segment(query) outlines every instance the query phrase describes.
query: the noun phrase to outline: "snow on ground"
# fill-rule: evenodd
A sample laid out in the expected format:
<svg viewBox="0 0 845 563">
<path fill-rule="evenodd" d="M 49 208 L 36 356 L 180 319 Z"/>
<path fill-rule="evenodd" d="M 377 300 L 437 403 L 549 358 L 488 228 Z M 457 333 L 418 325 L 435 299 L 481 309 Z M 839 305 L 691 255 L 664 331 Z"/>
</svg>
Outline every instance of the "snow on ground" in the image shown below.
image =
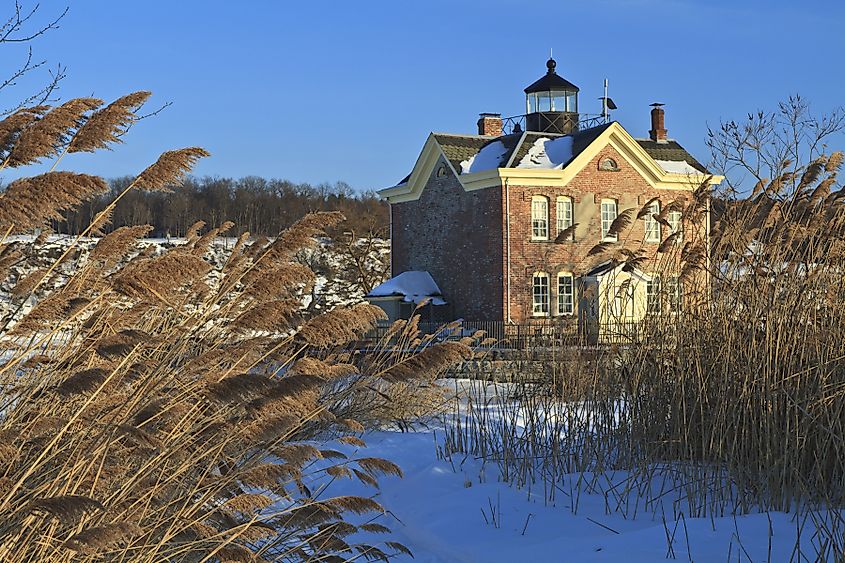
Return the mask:
<svg viewBox="0 0 845 563">
<path fill-rule="evenodd" d="M 472 458 L 450 462 L 437 459 L 435 432 L 374 432 L 363 437 L 369 446 L 361 451 L 366 455 L 386 458 L 400 465 L 405 473 L 404 478 L 382 477 L 380 491 L 375 498 L 392 514 L 379 521 L 393 529 L 392 539 L 404 544 L 414 552 L 414 561 L 432 563 L 461 562 L 597 561 L 612 562 L 653 562 L 666 560 L 668 552 L 667 530 L 660 515 L 645 514 L 629 520 L 618 514 L 607 514 L 604 495 L 581 493 L 576 514 L 565 494 L 561 494 L 556 506 L 544 505 L 542 487 L 536 492 L 515 489 L 497 481 L 498 468 Z M 771 562 L 789 561 L 795 543 L 796 527 L 791 515 L 779 513 L 717 518 L 687 518 L 685 523 L 668 520 L 670 537 L 674 532 L 673 550 L 676 560 L 725 561 L 730 553 L 734 562 L 741 551 L 740 561 L 768 561 L 770 517 L 772 529 Z M 360 485 L 345 480 L 331 485 L 330 494 L 367 494 Z M 397 557 L 395 561 L 412 561 L 407 557 Z"/>
<path fill-rule="evenodd" d="M 354 535 L 350 540 L 375 542 L 387 540 L 401 542 L 412 550 L 416 562 L 430 563 L 463 562 L 522 562 L 545 561 L 574 562 L 656 562 L 670 559 L 701 562 L 718 561 L 760 561 L 783 562 L 798 560 L 793 552 L 798 534 L 796 520 L 803 520 L 805 516 L 776 512 L 710 518 L 674 517 L 671 499 L 659 510 L 638 508 L 634 517 L 615 511 L 601 491 L 578 490 L 579 474 L 558 477 L 554 504 L 544 501 L 549 498 L 542 482 L 521 490 L 499 481 L 499 466 L 474 457 L 452 454 L 451 460 L 437 458 L 443 439 L 443 426 L 432 425 L 430 429 L 408 432 L 375 431 L 362 436 L 369 447 L 360 449 L 356 455 L 381 457 L 397 463 L 404 471 L 404 477 L 380 477 L 380 488 L 373 497 L 389 511 L 377 521 L 393 529 L 391 536 Z M 343 480 L 332 483 L 327 495 L 354 494 L 370 496 L 374 492 L 357 481 Z M 599 489 L 616 489 L 611 498 L 622 498 L 628 473 L 619 470 L 606 476 Z M 801 530 L 803 555 L 814 554 L 811 525 Z M 496 387 L 500 397 L 508 397 L 507 384 L 485 384 Z M 466 382 L 452 382 L 460 394 L 470 389 Z M 398 556 L 395 561 L 411 562 L 410 557 Z M 637 497 L 624 503 L 645 504 Z"/>
<path fill-rule="evenodd" d="M 700 175 L 703 173 L 698 170 L 685 161 L 674 161 L 656 160 L 656 163 L 666 172 L 678 174 L 685 174 Z"/>
</svg>

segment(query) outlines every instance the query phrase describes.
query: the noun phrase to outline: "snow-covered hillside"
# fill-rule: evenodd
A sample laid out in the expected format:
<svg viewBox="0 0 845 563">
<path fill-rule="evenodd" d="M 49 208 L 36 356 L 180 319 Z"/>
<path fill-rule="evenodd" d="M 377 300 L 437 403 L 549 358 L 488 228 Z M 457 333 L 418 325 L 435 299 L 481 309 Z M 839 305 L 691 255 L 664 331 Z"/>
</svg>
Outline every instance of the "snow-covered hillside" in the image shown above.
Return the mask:
<svg viewBox="0 0 845 563">
<path fill-rule="evenodd" d="M 335 241 L 329 238 L 320 238 L 313 248 L 300 252 L 296 259 L 311 268 L 317 276 L 317 281 L 311 294 L 305 298 L 304 306 L 314 311 L 330 309 L 339 305 L 347 305 L 361 302 L 369 289 L 385 280 L 389 269 L 389 241 L 382 239 L 359 239 L 352 241 Z M 11 293 L 14 286 L 29 274 L 39 269 L 48 269 L 61 256 L 72 242 L 73 238 L 65 235 L 53 235 L 35 244 L 35 236 L 10 236 L 7 242 L 21 252 L 22 257 L 11 266 L 7 278 L 0 282 L 0 316 L 17 308 L 20 304 Z M 99 239 L 85 238 L 78 242 L 75 248 L 56 269 L 48 283 L 43 284 L 36 294 L 40 296 L 63 283 L 66 275 L 85 263 L 89 253 Z M 234 237 L 217 237 L 205 257 L 215 266 L 208 275 L 213 279 L 222 267 L 230 250 L 237 241 Z M 150 238 L 138 240 L 138 252 L 158 254 L 187 242 L 182 238 Z"/>
</svg>

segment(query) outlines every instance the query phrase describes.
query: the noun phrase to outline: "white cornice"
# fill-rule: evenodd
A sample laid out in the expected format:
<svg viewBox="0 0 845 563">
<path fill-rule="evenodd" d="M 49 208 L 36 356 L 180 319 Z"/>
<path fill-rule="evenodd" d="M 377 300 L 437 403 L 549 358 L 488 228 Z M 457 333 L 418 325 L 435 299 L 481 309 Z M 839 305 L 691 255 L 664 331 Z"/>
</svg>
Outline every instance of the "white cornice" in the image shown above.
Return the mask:
<svg viewBox="0 0 845 563">
<path fill-rule="evenodd" d="M 620 124 L 613 122 L 563 169 L 521 168 L 498 168 L 470 174 L 458 174 L 436 140 L 434 134 L 430 134 L 407 182 L 399 185 L 381 190 L 379 194 L 391 203 L 399 203 L 418 199 L 437 162 L 442 156 L 465 190 L 470 191 L 500 186 L 506 181 L 511 185 L 564 187 L 592 161 L 607 146 L 613 147 L 643 178 L 651 187 L 659 189 L 693 190 L 706 181 L 713 185 L 719 184 L 725 177 L 705 174 L 680 174 L 666 172 Z M 512 166 L 516 150 L 507 164 Z M 520 141 L 524 140 L 525 132 Z"/>
</svg>

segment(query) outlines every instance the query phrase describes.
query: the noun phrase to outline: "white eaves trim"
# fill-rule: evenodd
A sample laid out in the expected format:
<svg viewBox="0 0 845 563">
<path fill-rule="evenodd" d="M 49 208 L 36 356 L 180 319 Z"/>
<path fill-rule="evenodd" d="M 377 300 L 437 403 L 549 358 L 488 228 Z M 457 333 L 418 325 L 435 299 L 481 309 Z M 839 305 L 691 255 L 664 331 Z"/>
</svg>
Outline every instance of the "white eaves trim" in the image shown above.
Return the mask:
<svg viewBox="0 0 845 563">
<path fill-rule="evenodd" d="M 458 174 L 436 140 L 434 134 L 430 134 L 407 182 L 378 191 L 380 195 L 392 203 L 399 203 L 418 199 L 437 162 L 442 157 L 466 191 L 470 191 L 503 185 L 506 181 L 511 185 L 534 186 L 539 185 L 557 187 L 565 186 L 592 161 L 607 146 L 613 147 L 645 180 L 652 188 L 693 190 L 706 180 L 712 185 L 718 185 L 725 177 L 715 175 L 668 172 L 650 156 L 622 126 L 614 121 L 563 169 L 527 168 L 497 168 L 469 174 Z M 507 166 L 513 164 L 514 152 Z"/>
</svg>

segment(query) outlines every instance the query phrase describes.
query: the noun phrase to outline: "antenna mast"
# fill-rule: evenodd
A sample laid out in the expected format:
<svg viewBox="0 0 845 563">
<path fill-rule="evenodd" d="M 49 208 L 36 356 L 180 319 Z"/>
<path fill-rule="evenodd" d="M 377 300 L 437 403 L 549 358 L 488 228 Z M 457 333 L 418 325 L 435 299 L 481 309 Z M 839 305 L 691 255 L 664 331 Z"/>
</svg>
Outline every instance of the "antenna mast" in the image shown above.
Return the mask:
<svg viewBox="0 0 845 563">
<path fill-rule="evenodd" d="M 608 79 L 604 78 L 604 88 L 603 107 L 603 111 L 604 123 L 607 124 L 608 122 Z"/>
</svg>

